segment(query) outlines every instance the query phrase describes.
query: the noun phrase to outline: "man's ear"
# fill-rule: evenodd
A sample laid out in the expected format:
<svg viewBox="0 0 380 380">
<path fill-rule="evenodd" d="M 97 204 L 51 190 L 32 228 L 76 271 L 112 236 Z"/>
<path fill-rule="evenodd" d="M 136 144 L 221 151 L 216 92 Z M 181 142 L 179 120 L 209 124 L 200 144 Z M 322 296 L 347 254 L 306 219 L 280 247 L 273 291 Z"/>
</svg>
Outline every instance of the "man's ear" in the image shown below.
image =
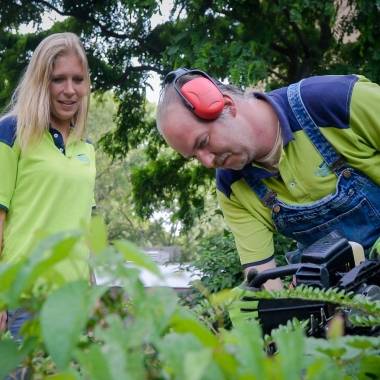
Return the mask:
<svg viewBox="0 0 380 380">
<path fill-rule="evenodd" d="M 229 111 L 229 112 L 231 115 L 231 116 L 235 117 L 237 113 L 236 103 L 234 101 L 229 95 L 225 94 L 223 94 L 224 103 L 224 107 L 228 107 Z"/>
</svg>

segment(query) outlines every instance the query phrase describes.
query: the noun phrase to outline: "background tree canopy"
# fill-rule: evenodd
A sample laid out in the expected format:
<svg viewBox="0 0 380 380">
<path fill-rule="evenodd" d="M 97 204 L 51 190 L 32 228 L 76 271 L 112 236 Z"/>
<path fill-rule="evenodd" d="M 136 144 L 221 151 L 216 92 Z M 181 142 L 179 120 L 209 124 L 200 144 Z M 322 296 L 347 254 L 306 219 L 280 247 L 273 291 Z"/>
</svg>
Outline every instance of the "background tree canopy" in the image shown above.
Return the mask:
<svg viewBox="0 0 380 380">
<path fill-rule="evenodd" d="M 42 38 L 53 32 L 72 31 L 80 36 L 88 53 L 94 91 L 99 95 L 111 89 L 118 106 L 115 118 L 117 128 L 107 133 L 101 140 L 104 149 L 114 157 L 124 156 L 132 149 L 143 149 L 147 158 L 139 165 L 131 167 L 133 192 L 137 212 L 144 217 L 150 217 L 155 210 L 171 208 L 173 219 L 180 220 L 185 228 L 191 226 L 195 218 L 203 212 L 205 191 L 211 190 L 213 173 L 183 159 L 171 151 L 166 149 L 154 126 L 154 119 L 146 109 L 145 95 L 150 72 L 155 72 L 162 76 L 175 67 L 183 66 L 203 68 L 216 77 L 244 87 L 261 83 L 269 90 L 314 74 L 361 73 L 380 83 L 380 0 L 238 0 L 175 0 L 170 19 L 158 25 L 152 25 L 151 18 L 160 11 L 161 2 L 150 0 L 84 0 L 80 2 L 69 0 L 1 0 L 0 31 L 0 108 L 5 106 L 32 52 Z M 48 12 L 66 17 L 47 30 L 42 30 L 42 16 Z M 23 34 L 18 33 L 20 25 L 32 23 L 37 27 L 37 33 Z"/>
</svg>

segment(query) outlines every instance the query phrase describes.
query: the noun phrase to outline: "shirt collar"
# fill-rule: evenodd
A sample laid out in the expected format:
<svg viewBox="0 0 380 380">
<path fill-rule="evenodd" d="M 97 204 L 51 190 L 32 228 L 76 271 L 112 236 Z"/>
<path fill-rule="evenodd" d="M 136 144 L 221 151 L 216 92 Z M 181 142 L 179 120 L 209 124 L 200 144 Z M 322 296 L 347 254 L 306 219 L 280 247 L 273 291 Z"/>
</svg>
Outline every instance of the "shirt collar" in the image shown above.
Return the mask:
<svg viewBox="0 0 380 380">
<path fill-rule="evenodd" d="M 290 141 L 294 139 L 292 131 L 287 117 L 281 105 L 277 102 L 275 97 L 269 93 L 253 92 L 253 96 L 259 99 L 267 101 L 273 108 L 279 120 L 283 141 L 283 146 L 286 146 Z"/>
<path fill-rule="evenodd" d="M 52 127 L 50 127 L 49 130 L 49 132 L 52 137 L 54 143 L 57 148 L 64 154 L 65 154 L 65 147 L 63 138 L 61 133 L 56 129 Z"/>
</svg>

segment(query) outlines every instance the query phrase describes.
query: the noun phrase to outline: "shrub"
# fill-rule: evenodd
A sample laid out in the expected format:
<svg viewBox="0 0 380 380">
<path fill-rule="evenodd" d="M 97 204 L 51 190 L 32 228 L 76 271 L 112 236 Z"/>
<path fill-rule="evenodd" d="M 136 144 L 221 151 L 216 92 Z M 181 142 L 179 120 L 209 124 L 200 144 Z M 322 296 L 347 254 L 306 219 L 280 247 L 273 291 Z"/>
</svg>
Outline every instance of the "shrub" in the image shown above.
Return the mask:
<svg viewBox="0 0 380 380">
<path fill-rule="evenodd" d="M 78 232 L 51 236 L 35 250 L 30 258 L 15 265 L 0 264 L 0 308 L 24 307 L 33 313 L 34 317 L 23 329 L 24 340 L 20 347 L 10 339 L 8 334 L 2 334 L 0 341 L 0 379 L 18 365 L 26 366 L 32 371 L 34 379 L 83 379 L 100 380 L 145 379 L 153 380 L 170 379 L 198 380 L 241 379 L 372 379 L 379 375 L 379 340 L 371 337 L 344 337 L 336 335 L 327 340 L 305 338 L 301 325 L 294 323 L 273 332 L 272 337 L 263 338 L 258 324 L 254 321 L 243 323 L 230 331 L 221 329 L 217 332 L 211 330 L 200 321 L 193 310 L 180 306 L 176 295 L 172 290 L 164 288 L 146 290 L 139 278 L 139 267 L 160 275 L 156 266 L 131 244 L 125 241 L 115 241 L 110 247 L 106 242 L 105 232 L 101 224 L 95 221 L 86 237 L 94 253 L 91 263 L 107 281 L 106 285 L 91 287 L 85 280 L 68 283 L 56 289 L 36 286 L 36 279 L 46 271 L 51 271 L 55 263 L 63 259 L 83 236 Z M 370 309 L 379 317 L 380 305 L 374 302 Z M 269 345 L 277 350 L 275 355 L 267 355 Z M 134 263 L 134 267 L 126 266 L 126 261 Z M 111 287 L 117 279 L 118 287 Z"/>
<path fill-rule="evenodd" d="M 193 264 L 202 274 L 201 281 L 203 287 L 214 293 L 227 288 L 232 288 L 240 284 L 243 280 L 243 273 L 238 254 L 236 250 L 233 235 L 229 231 L 225 230 L 224 232 L 213 236 L 202 239 L 199 243 L 199 247 L 196 253 L 196 258 Z M 285 253 L 294 249 L 296 244 L 292 241 L 276 233 L 274 237 L 275 256 L 276 260 L 279 265 L 285 264 Z"/>
<path fill-rule="evenodd" d="M 231 288 L 240 284 L 243 280 L 242 268 L 239 259 L 232 234 L 225 230 L 223 233 L 202 239 L 199 243 L 196 258 L 193 264 L 202 274 L 201 279 L 202 285 L 210 291 L 214 293 L 226 288 Z"/>
</svg>

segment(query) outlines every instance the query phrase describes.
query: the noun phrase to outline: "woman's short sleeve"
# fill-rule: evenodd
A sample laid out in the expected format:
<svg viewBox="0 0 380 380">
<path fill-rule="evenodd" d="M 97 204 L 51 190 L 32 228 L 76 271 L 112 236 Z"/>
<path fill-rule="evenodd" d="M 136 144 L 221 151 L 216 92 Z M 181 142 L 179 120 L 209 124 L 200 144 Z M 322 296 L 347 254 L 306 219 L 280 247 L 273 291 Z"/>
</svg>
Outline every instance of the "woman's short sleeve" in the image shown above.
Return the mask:
<svg viewBox="0 0 380 380">
<path fill-rule="evenodd" d="M 16 183 L 19 152 L 18 148 L 15 144 L 16 126 L 16 122 L 15 118 L 9 117 L 0 121 L 0 208 L 8 210 L 13 194 Z"/>
</svg>

